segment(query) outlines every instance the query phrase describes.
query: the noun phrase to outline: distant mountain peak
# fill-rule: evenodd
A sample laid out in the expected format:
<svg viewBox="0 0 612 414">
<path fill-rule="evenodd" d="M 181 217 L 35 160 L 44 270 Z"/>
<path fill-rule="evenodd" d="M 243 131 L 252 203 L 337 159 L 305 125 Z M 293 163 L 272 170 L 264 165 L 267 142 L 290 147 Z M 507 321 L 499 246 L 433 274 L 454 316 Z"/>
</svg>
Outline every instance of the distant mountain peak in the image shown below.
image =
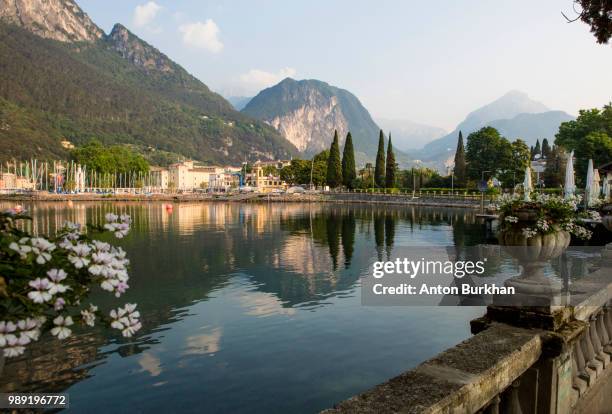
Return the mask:
<svg viewBox="0 0 612 414">
<path fill-rule="evenodd" d="M 446 159 L 450 151 L 454 151 L 459 130 L 463 132 L 464 137 L 485 126 L 493 126 L 512 139 L 519 137 L 531 142 L 538 138 L 553 138 L 560 123 L 573 118 L 561 111 L 552 111 L 543 103 L 533 100 L 524 92 L 517 90 L 510 90 L 499 98 L 469 113 L 453 132 L 426 145 L 421 152 L 423 157 L 429 159 Z"/>
<path fill-rule="evenodd" d="M 169 72 L 171 73 L 175 71 L 175 65 L 167 56 L 131 32 L 126 27 L 119 23 L 116 23 L 113 28 L 107 39 L 113 49 L 121 54 L 122 57 L 137 66 L 147 70 L 156 70 L 162 72 Z"/>
<path fill-rule="evenodd" d="M 103 37 L 104 33 L 73 0 L 15 0 L 7 1 L 0 1 L 0 20 L 22 27 L 41 37 L 64 42 L 93 42 Z"/>
</svg>

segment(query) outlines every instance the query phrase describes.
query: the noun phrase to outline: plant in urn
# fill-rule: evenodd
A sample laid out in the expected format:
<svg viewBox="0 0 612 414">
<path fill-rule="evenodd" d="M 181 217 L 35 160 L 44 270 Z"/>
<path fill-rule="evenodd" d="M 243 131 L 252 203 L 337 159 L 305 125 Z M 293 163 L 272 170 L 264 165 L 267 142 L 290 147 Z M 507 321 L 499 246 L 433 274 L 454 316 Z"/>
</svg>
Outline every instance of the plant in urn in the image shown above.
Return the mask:
<svg viewBox="0 0 612 414">
<path fill-rule="evenodd" d="M 530 196 L 503 196 L 500 200 L 500 231 L 498 236 L 500 245 L 520 263 L 522 268 L 521 274 L 506 281 L 506 286 L 515 288 L 517 294 L 520 294 L 521 305 L 531 305 L 550 304 L 561 291 L 561 284 L 559 280 L 547 277 L 544 272 L 546 266 L 549 261 L 561 255 L 569 245 L 571 237 L 570 233 L 580 238 L 587 239 L 591 237 L 591 232 L 576 223 L 576 210 L 580 199 L 576 197 L 566 199 L 552 195 L 534 194 Z"/>
</svg>

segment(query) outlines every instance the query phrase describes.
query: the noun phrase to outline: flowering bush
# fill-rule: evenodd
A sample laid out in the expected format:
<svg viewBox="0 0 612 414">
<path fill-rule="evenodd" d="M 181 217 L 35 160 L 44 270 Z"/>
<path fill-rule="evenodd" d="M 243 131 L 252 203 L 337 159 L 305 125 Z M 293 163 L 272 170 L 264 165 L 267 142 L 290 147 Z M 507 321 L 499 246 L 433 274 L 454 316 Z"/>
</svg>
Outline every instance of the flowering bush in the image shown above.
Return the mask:
<svg viewBox="0 0 612 414">
<path fill-rule="evenodd" d="M 140 316 L 135 304 L 129 304 L 110 311 L 106 317 L 93 303 L 83 307 L 80 302 L 89 294 L 91 286 L 97 285 L 119 298 L 128 288 L 128 272 L 129 262 L 123 249 L 101 241 L 91 239 L 89 235 L 110 230 L 118 239 L 128 235 L 131 221 L 128 215 L 107 214 L 105 226 L 88 226 L 86 231 L 74 223 L 66 223 L 56 236 L 47 238 L 33 236 L 19 229 L 16 222 L 31 219 L 22 212 L 14 209 L 0 213 L 0 351 L 7 357 L 14 357 L 22 354 L 28 344 L 39 339 L 41 334 L 48 331 L 60 340 L 69 337 L 75 324 L 93 327 L 98 320 L 118 330 L 126 337 L 130 337 L 141 328 Z"/>
<path fill-rule="evenodd" d="M 540 234 L 549 234 L 561 229 L 569 232 L 582 239 L 590 239 L 592 232 L 577 223 L 578 219 L 590 213 L 578 213 L 577 209 L 581 199 L 580 195 L 569 199 L 554 195 L 533 193 L 530 201 L 524 201 L 523 195 L 517 194 L 513 195 L 505 194 L 498 199 L 498 208 L 501 214 L 501 230 L 520 229 L 525 237 L 530 238 Z"/>
</svg>

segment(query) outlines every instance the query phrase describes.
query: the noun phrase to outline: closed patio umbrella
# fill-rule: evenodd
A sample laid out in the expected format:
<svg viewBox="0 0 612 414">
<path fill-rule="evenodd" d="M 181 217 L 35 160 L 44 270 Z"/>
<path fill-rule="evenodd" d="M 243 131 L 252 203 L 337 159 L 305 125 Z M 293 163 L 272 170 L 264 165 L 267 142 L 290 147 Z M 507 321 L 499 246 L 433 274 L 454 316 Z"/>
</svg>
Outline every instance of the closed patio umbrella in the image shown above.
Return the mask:
<svg viewBox="0 0 612 414">
<path fill-rule="evenodd" d="M 592 204 L 594 188 L 593 189 L 594 182 L 594 178 L 593 163 L 592 159 L 589 159 L 587 169 L 587 174 L 585 188 L 585 204 L 587 208 Z"/>
<path fill-rule="evenodd" d="M 533 190 L 531 175 L 531 170 L 529 166 L 527 166 L 525 172 L 525 176 L 523 184 L 524 196 L 524 200 L 526 201 L 530 201 L 530 194 Z"/>
<path fill-rule="evenodd" d="M 573 197 L 576 190 L 575 180 L 575 176 L 573 162 L 573 158 L 574 152 L 572 151 L 569 155 L 567 160 L 565 176 L 564 193 L 566 199 L 569 199 Z"/>
</svg>

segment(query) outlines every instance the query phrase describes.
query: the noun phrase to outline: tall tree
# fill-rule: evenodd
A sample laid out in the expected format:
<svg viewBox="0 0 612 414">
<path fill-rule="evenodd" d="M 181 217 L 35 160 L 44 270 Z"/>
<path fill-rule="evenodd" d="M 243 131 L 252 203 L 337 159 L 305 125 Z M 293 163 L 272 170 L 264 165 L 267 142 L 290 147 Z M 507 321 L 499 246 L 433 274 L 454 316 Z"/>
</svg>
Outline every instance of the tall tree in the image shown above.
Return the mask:
<svg viewBox="0 0 612 414">
<path fill-rule="evenodd" d="M 566 155 L 559 146 L 553 145 L 548 156 L 545 169 L 543 173 L 543 179 L 546 187 L 551 188 L 557 188 L 562 185 L 564 180 Z"/>
<path fill-rule="evenodd" d="M 530 161 L 530 151 L 528 146 L 523 140 L 519 139 L 516 140 L 510 144 L 505 138 L 502 138 L 502 149 L 500 150 L 503 155 L 501 155 L 499 160 L 500 178 L 504 187 L 508 188 L 517 184 L 524 180 L 524 172 Z M 509 149 L 509 154 L 504 153 L 508 150 Z"/>
<path fill-rule="evenodd" d="M 385 185 L 386 188 L 394 188 L 396 183 L 396 172 L 397 168 L 395 160 L 395 156 L 393 150 L 391 138 L 391 134 L 389 134 L 387 150 L 386 164 Z"/>
<path fill-rule="evenodd" d="M 454 179 L 457 184 L 457 186 L 462 187 L 466 185 L 466 162 L 464 145 L 463 138 L 461 130 L 459 133 L 457 147 L 455 155 L 454 164 Z"/>
<path fill-rule="evenodd" d="M 537 139 L 536 144 L 533 151 L 532 157 L 535 158 L 536 155 L 540 155 L 542 154 L 541 149 L 540 143 L 539 139 Z"/>
<path fill-rule="evenodd" d="M 334 136 L 330 149 L 327 167 L 327 184 L 332 188 L 336 188 L 342 184 L 342 172 L 340 155 L 338 134 L 336 129 Z"/>
<path fill-rule="evenodd" d="M 385 151 L 384 134 L 382 130 L 380 130 L 378 147 L 375 166 L 375 182 L 378 187 L 385 187 Z"/>
<path fill-rule="evenodd" d="M 490 177 L 494 176 L 503 162 L 503 157 L 510 157 L 511 150 L 507 141 L 499 133 L 494 127 L 485 127 L 470 134 L 467 139 L 466 150 L 467 171 L 468 177 L 473 180 L 480 180 L 484 176 L 485 180 Z"/>
<path fill-rule="evenodd" d="M 562 123 L 556 136 L 555 144 L 562 147 L 568 152 L 575 150 L 575 157 L 576 179 L 581 185 L 586 176 L 586 171 L 588 163 L 588 159 L 593 159 L 594 165 L 596 167 L 612 159 L 612 103 L 606 105 L 601 109 L 580 110 L 578 118 L 575 120 Z"/>
<path fill-rule="evenodd" d="M 550 154 L 551 148 L 550 146 L 547 138 L 544 138 L 542 142 L 542 147 L 541 152 L 542 158 L 548 158 L 549 154 Z"/>
<path fill-rule="evenodd" d="M 353 188 L 354 182 L 356 178 L 356 172 L 354 150 L 352 138 L 350 131 L 347 135 L 344 147 L 342 161 L 342 176 L 344 185 L 349 188 Z"/>
</svg>

